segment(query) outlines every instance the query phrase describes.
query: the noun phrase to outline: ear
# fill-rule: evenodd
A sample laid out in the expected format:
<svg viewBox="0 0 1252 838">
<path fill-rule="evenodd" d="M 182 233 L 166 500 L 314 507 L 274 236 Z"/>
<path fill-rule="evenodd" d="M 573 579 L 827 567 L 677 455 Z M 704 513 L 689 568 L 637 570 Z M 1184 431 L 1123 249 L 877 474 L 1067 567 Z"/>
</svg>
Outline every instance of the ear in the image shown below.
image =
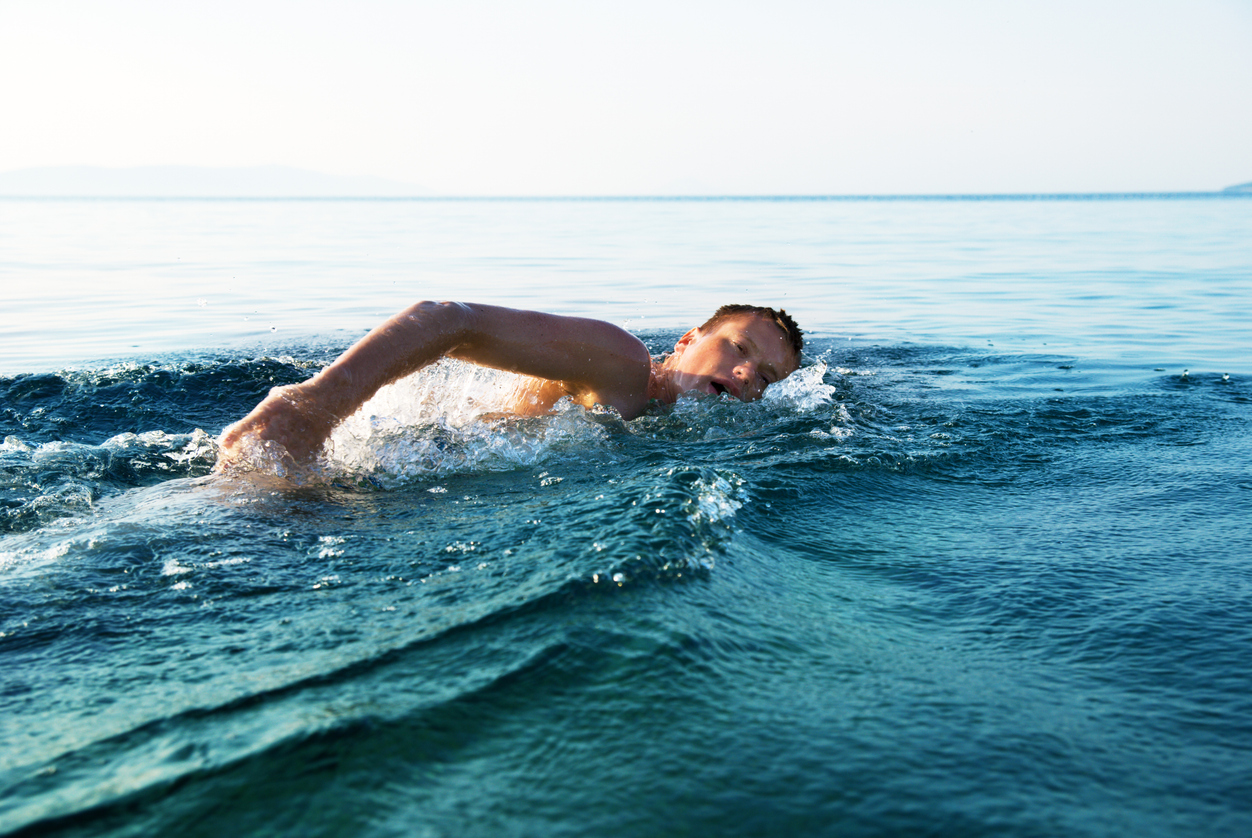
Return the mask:
<svg viewBox="0 0 1252 838">
<path fill-rule="evenodd" d="M 699 338 L 701 334 L 698 326 L 690 330 L 681 337 L 676 343 L 674 347 L 674 354 L 680 354 L 689 345 Z"/>
</svg>

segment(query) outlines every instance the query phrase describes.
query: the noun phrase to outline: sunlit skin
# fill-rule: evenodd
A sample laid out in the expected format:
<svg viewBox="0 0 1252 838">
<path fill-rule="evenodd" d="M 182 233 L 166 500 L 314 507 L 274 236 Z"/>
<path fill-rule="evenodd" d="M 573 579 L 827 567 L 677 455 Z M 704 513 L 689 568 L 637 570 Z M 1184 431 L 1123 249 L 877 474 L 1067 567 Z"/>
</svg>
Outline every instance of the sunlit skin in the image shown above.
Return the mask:
<svg viewBox="0 0 1252 838">
<path fill-rule="evenodd" d="M 512 410 L 524 414 L 543 413 L 565 397 L 585 406 L 597 404 L 615 408 L 625 420 L 640 416 L 652 400 L 672 404 L 682 393 L 727 394 L 747 402 L 761 397 L 766 387 L 798 368 L 798 359 L 782 329 L 771 320 L 751 313 L 734 314 L 710 327 L 688 330 L 663 361 L 654 362 L 638 338 L 607 322 L 470 303 L 422 301 L 382 323 L 313 378 L 299 384 L 274 389 L 252 412 L 223 432 L 218 470 L 247 459 L 245 452 L 250 444 L 277 443 L 298 465 L 316 456 L 335 427 L 383 386 L 444 357 L 530 376 L 533 380 Z"/>
<path fill-rule="evenodd" d="M 760 399 L 768 385 L 783 379 L 798 367 L 798 361 L 783 331 L 770 320 L 751 314 L 742 314 L 723 320 L 706 333 L 698 327 L 687 332 L 675 345 L 674 352 L 655 368 L 650 387 L 652 397 L 664 402 L 673 402 L 680 394 L 693 391 L 713 395 L 727 393 L 743 402 Z"/>
</svg>

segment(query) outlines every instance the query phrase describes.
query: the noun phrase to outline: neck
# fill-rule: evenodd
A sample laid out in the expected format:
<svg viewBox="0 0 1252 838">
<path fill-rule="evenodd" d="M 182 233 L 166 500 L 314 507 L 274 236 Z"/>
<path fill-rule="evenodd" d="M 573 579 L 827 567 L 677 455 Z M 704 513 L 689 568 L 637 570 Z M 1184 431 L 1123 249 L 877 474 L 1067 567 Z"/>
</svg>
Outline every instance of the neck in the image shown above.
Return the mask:
<svg viewBox="0 0 1252 838">
<path fill-rule="evenodd" d="M 660 361 L 653 361 L 651 364 L 647 396 L 649 400 L 655 400 L 669 404 L 674 403 L 677 399 L 676 386 L 672 379 L 670 370 L 665 363 L 673 356 L 668 356 Z"/>
</svg>

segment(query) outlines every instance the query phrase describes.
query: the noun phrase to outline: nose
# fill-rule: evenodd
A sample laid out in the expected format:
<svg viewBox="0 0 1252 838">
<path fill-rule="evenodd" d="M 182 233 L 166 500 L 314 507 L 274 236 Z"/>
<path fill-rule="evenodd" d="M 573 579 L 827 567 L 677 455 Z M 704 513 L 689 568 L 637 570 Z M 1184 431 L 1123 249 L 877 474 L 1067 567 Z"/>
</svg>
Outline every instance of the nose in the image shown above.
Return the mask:
<svg viewBox="0 0 1252 838">
<path fill-rule="evenodd" d="M 737 378 L 741 383 L 741 390 L 744 396 L 756 393 L 758 388 L 757 385 L 758 379 L 756 362 L 752 361 L 744 361 L 735 367 L 734 372 Z"/>
</svg>

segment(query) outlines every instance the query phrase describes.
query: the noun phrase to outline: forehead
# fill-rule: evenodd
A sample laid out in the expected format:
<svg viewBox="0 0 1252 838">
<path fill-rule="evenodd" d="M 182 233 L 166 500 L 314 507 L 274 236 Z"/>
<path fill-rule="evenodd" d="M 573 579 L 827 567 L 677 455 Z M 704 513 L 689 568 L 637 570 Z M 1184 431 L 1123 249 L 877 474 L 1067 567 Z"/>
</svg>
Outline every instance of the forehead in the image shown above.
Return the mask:
<svg viewBox="0 0 1252 838">
<path fill-rule="evenodd" d="M 786 333 L 771 319 L 750 312 L 731 316 L 719 323 L 714 331 L 720 334 L 735 334 L 747 339 L 760 354 L 762 360 L 773 365 L 780 374 L 788 374 L 798 368 L 799 360 L 792 348 Z"/>
</svg>

